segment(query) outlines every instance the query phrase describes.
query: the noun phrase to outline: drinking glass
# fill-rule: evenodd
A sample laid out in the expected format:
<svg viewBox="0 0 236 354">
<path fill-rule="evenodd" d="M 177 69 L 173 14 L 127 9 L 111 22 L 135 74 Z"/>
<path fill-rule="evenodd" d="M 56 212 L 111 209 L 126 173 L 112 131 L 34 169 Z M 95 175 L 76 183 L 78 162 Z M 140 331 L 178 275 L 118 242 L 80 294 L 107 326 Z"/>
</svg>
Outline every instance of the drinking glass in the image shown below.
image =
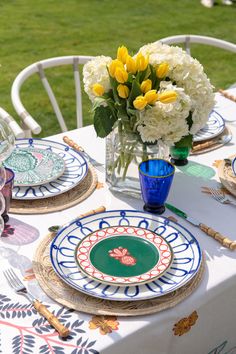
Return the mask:
<svg viewBox="0 0 236 354">
<path fill-rule="evenodd" d="M 5 168 L 6 174 L 6 181 L 4 186 L 1 191 L 2 194 L 4 198 L 5 203 L 5 207 L 3 213 L 2 212 L 2 217 L 5 223 L 7 223 L 9 219 L 8 213 L 10 208 L 10 205 L 12 197 L 12 190 L 14 182 L 14 178 L 15 174 L 14 173 L 11 169 L 7 168 Z"/>
<path fill-rule="evenodd" d="M 141 187 L 142 197 L 144 201 L 144 210 L 153 213 L 162 214 L 165 210 L 165 202 L 168 196 L 169 192 L 175 172 L 175 166 L 167 160 L 161 159 L 151 159 L 143 162 L 139 164 L 139 175 L 140 183 Z"/>
</svg>

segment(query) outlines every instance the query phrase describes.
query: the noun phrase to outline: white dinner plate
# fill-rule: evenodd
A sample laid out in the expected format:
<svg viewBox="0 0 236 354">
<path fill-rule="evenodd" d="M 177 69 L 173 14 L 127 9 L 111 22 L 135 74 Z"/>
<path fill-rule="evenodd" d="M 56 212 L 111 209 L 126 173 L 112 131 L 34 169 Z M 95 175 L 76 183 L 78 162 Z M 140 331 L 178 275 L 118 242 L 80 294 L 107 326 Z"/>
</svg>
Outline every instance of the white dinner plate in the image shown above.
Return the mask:
<svg viewBox="0 0 236 354">
<path fill-rule="evenodd" d="M 213 110 L 212 110 L 207 123 L 200 131 L 193 136 L 193 141 L 196 142 L 204 141 L 215 137 L 222 133 L 225 128 L 225 122 L 222 116 L 217 112 Z"/>
<path fill-rule="evenodd" d="M 16 148 L 27 148 L 31 147 L 36 148 L 45 149 L 57 154 L 64 160 L 65 165 L 65 169 L 62 175 L 56 179 L 50 182 L 43 184 L 35 186 L 14 186 L 12 194 L 12 199 L 19 199 L 30 200 L 46 198 L 61 194 L 71 189 L 80 183 L 84 178 L 87 174 L 88 170 L 88 166 L 86 161 L 84 157 L 78 152 L 74 150 L 68 146 L 60 143 L 44 139 L 34 139 L 31 138 L 27 139 L 17 139 L 15 143 Z"/>
<path fill-rule="evenodd" d="M 164 217 L 154 215 L 140 211 L 128 210 L 113 210 L 85 217 L 72 222 L 60 230 L 52 242 L 50 248 L 50 258 L 55 271 L 65 283 L 82 292 L 92 296 L 104 299 L 122 301 L 129 301 L 149 299 L 162 296 L 179 288 L 191 280 L 196 274 L 201 263 L 201 251 L 198 243 L 194 236 L 184 227 Z M 75 258 L 75 254 L 78 244 L 87 236 L 98 230 L 114 226 L 127 228 L 127 233 L 130 227 L 142 228 L 153 232 L 164 238 L 170 245 L 174 253 L 172 263 L 168 270 L 159 278 L 149 283 L 140 285 L 130 286 L 120 286 L 104 284 L 100 282 L 87 277 L 79 268 Z"/>
</svg>

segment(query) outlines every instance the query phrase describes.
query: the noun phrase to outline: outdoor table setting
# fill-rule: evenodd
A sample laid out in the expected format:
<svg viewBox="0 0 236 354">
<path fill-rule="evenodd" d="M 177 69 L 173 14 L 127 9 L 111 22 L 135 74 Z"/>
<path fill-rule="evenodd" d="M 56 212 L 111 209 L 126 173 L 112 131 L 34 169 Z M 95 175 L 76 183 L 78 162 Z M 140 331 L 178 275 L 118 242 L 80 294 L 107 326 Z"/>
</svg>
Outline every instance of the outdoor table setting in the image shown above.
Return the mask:
<svg viewBox="0 0 236 354">
<path fill-rule="evenodd" d="M 10 179 L 12 195 L 1 221 L 0 260 L 2 274 L 0 278 L 0 350 L 4 353 L 162 353 L 209 353 L 231 352 L 236 345 L 234 329 L 235 315 L 236 272 L 235 268 L 236 252 L 235 221 L 236 187 L 236 104 L 232 98 L 236 96 L 236 89 L 231 89 L 213 94 L 215 101 L 210 110 L 206 124 L 193 135 L 192 149 L 178 146 L 169 150 L 164 146 L 159 146 L 162 156 L 156 154 L 152 146 L 134 157 L 134 166 L 131 157 L 137 144 L 132 141 L 128 151 L 116 152 L 113 132 L 104 140 L 98 126 L 88 126 L 41 139 L 33 138 L 17 139 L 4 157 L 3 166 L 14 173 L 14 183 L 9 175 L 2 186 L 1 205 L 7 201 L 4 189 Z M 127 162 L 124 169 L 122 158 Z M 28 291 L 31 295 L 20 296 Z"/>
</svg>

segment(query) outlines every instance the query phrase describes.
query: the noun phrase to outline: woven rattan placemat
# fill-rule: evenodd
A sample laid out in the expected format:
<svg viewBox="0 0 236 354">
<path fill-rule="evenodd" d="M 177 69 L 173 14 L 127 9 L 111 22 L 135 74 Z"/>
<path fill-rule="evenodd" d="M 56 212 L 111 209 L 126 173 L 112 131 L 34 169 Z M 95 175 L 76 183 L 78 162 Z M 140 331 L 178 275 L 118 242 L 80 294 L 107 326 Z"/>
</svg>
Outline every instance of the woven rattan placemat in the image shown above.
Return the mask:
<svg viewBox="0 0 236 354">
<path fill-rule="evenodd" d="M 212 139 L 207 140 L 202 142 L 197 142 L 193 144 L 193 148 L 191 152 L 191 155 L 195 155 L 204 153 L 212 151 L 221 147 L 226 144 L 223 142 L 219 141 L 219 139 L 226 135 L 232 136 L 231 130 L 227 127 L 225 127 L 224 131 L 219 135 Z"/>
<path fill-rule="evenodd" d="M 10 207 L 10 213 L 24 214 L 40 214 L 53 212 L 63 210 L 73 206 L 80 203 L 88 197 L 95 189 L 97 185 L 97 175 L 94 168 L 89 164 L 88 172 L 85 178 L 76 186 L 70 190 L 66 192 L 52 197 L 40 199 L 30 200 L 24 200 L 12 199 Z"/>
<path fill-rule="evenodd" d="M 64 306 L 83 312 L 91 314 L 101 315 L 132 316 L 156 313 L 172 307 L 176 305 L 187 297 L 198 287 L 203 275 L 205 262 L 204 257 L 198 272 L 193 279 L 179 289 L 168 294 L 155 299 L 135 301 L 114 301 L 104 300 L 87 295 L 72 288 L 62 281 L 53 270 L 49 256 L 50 244 L 55 234 L 50 233 L 42 240 L 35 253 L 33 261 L 33 269 L 36 277 L 41 287 L 49 297 Z"/>
<path fill-rule="evenodd" d="M 233 172 L 232 168 L 230 164 L 226 164 L 224 160 L 222 160 L 219 165 L 218 168 L 218 173 L 220 180 L 222 184 L 230 193 L 236 197 L 236 178 Z M 231 159 L 232 159 L 236 157 L 236 155 L 232 155 L 228 157 Z"/>
</svg>

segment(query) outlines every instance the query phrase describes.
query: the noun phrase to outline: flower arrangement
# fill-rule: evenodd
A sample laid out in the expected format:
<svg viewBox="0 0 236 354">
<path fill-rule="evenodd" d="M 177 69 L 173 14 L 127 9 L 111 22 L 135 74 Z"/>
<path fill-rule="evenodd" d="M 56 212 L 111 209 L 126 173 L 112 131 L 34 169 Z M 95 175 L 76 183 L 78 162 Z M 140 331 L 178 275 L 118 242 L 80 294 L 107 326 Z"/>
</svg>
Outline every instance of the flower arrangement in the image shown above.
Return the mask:
<svg viewBox="0 0 236 354">
<path fill-rule="evenodd" d="M 120 132 L 135 133 L 144 144 L 153 144 L 160 141 L 170 146 L 175 144 L 192 146 L 192 136 L 206 124 L 209 115 L 214 105 L 213 88 L 203 69 L 202 65 L 179 47 L 165 45 L 159 42 L 144 45 L 134 57 L 129 54 L 127 48 L 122 46 L 117 49 L 117 58 L 113 59 L 107 56 L 100 56 L 96 57 L 84 65 L 83 72 L 85 90 L 93 104 L 94 118 L 94 127 L 99 137 L 106 137 L 117 124 Z"/>
</svg>

